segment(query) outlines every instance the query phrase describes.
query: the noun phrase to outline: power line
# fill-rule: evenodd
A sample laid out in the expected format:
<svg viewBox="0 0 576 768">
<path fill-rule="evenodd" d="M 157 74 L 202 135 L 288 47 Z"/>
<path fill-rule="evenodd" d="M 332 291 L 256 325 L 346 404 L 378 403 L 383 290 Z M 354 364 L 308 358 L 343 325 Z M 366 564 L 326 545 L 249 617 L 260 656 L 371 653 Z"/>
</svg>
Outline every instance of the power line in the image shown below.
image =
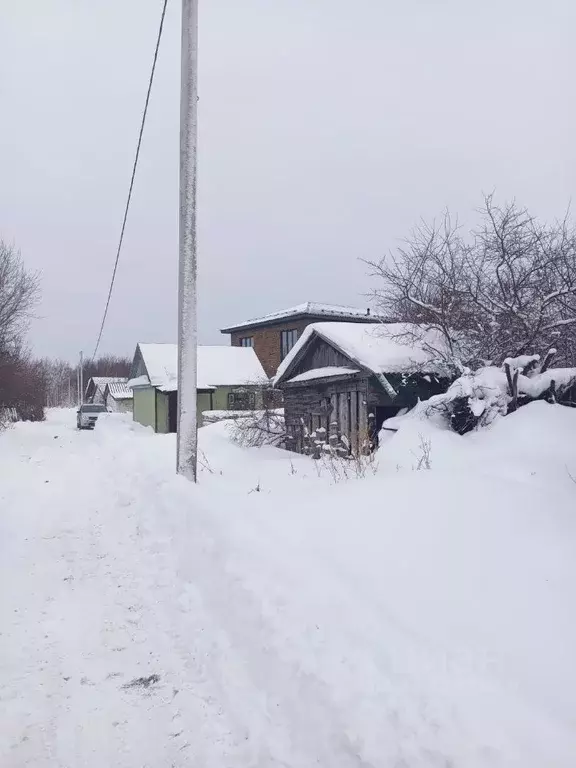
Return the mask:
<svg viewBox="0 0 576 768">
<path fill-rule="evenodd" d="M 98 351 L 104 328 L 115 281 L 125 230 L 139 157 L 144 129 L 149 103 L 158 55 L 163 28 L 167 4 L 168 0 L 164 0 L 152 66 L 140 128 L 130 184 L 124 214 L 119 242 L 106 303 L 97 341 L 92 357 L 94 359 Z"/>
</svg>

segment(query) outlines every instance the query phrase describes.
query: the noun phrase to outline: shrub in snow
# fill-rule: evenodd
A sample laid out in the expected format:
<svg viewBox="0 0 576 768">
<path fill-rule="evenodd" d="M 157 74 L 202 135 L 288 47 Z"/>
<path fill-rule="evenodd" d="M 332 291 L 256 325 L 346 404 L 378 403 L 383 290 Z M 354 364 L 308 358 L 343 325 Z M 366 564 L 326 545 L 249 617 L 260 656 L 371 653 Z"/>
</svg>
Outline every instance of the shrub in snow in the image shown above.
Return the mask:
<svg viewBox="0 0 576 768">
<path fill-rule="evenodd" d="M 235 412 L 234 417 L 230 422 L 229 430 L 234 441 L 246 447 L 256 447 L 267 445 L 284 448 L 286 443 L 286 433 L 284 415 L 284 409 L 269 409 L 241 412 Z"/>
<path fill-rule="evenodd" d="M 576 368 L 552 369 L 548 366 L 556 351 L 551 349 L 541 363 L 538 355 L 527 355 L 506 359 L 502 367 L 486 366 L 474 372 L 467 370 L 453 382 L 446 392 L 418 405 L 416 411 L 431 419 L 445 423 L 454 431 L 463 434 L 477 428 L 488 426 L 495 420 L 534 400 L 541 400 L 576 407 Z"/>
</svg>

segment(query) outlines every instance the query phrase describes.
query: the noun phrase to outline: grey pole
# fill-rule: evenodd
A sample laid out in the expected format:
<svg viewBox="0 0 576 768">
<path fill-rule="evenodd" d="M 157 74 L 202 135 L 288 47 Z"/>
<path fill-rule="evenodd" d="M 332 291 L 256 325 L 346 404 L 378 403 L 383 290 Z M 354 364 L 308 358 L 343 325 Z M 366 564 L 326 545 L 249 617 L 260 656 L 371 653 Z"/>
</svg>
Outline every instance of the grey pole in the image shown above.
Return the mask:
<svg viewBox="0 0 576 768">
<path fill-rule="evenodd" d="M 80 388 L 79 397 L 79 405 L 83 404 L 84 391 L 83 370 L 83 353 L 81 350 L 80 354 L 79 369 L 79 390 Z"/>
<path fill-rule="evenodd" d="M 197 299 L 196 277 L 197 273 L 196 218 L 197 127 L 197 55 L 198 33 L 198 0 L 182 0 L 181 92 L 180 119 L 180 217 L 179 240 L 179 272 L 178 377 L 177 468 L 177 472 L 192 481 L 196 481 L 197 467 Z"/>
</svg>

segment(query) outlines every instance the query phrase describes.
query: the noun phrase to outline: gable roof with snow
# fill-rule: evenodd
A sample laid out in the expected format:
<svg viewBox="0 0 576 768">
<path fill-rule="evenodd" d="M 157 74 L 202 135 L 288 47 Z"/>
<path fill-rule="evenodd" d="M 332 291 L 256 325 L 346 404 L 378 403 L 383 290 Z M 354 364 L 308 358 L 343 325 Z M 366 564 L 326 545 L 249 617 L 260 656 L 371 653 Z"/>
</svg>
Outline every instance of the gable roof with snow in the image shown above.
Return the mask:
<svg viewBox="0 0 576 768">
<path fill-rule="evenodd" d="M 95 376 L 90 379 L 96 386 L 101 386 L 110 383 L 126 382 L 127 381 L 126 377 L 119 377 L 99 376 Z"/>
<path fill-rule="evenodd" d="M 444 368 L 439 358 L 445 347 L 441 334 L 435 330 L 411 324 L 402 323 L 386 324 L 379 323 L 363 324 L 330 322 L 313 324 L 307 327 L 300 338 L 278 368 L 275 384 L 288 381 L 311 342 L 318 337 L 342 353 L 356 366 L 378 376 L 396 373 L 420 372 L 434 374 L 444 374 Z M 420 336 L 419 340 L 414 339 L 415 335 Z M 292 379 L 302 380 L 297 376 Z"/>
<path fill-rule="evenodd" d="M 104 396 L 105 389 L 108 384 L 119 383 L 124 383 L 127 381 L 126 377 L 117 377 L 95 376 L 89 379 L 86 385 L 84 394 L 85 398 L 91 399 L 98 394 L 100 396 Z"/>
<path fill-rule="evenodd" d="M 292 320 L 308 318 L 331 318 L 335 320 L 353 320 L 357 322 L 371 323 L 375 319 L 385 321 L 384 317 L 377 314 L 373 314 L 369 308 L 350 307 L 312 302 L 307 302 L 293 307 L 248 320 L 222 329 L 221 333 L 230 333 L 234 331 L 265 325 L 270 325 L 287 320 Z"/>
<path fill-rule="evenodd" d="M 222 386 L 236 386 L 261 384 L 269 381 L 253 348 L 241 347 L 231 347 L 223 346 L 199 346 L 197 360 L 197 389 L 202 390 L 209 390 Z M 175 391 L 178 387 L 178 349 L 176 344 L 154 344 L 138 343 L 135 360 L 140 353 L 144 368 L 128 384 L 133 387 L 144 386 L 153 386 L 163 391 Z M 137 373 L 133 368 L 133 375 Z"/>
<path fill-rule="evenodd" d="M 116 400 L 133 399 L 133 393 L 132 389 L 128 387 L 126 379 L 122 381 L 110 382 L 106 384 L 105 391 L 105 398 L 109 395 Z"/>
</svg>

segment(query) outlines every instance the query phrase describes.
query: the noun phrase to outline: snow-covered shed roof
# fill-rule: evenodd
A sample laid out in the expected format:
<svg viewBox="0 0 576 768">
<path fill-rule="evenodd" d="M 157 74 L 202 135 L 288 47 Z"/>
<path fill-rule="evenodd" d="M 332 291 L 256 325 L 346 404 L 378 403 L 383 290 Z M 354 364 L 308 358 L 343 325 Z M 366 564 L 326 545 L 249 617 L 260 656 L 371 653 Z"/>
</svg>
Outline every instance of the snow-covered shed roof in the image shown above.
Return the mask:
<svg viewBox="0 0 576 768">
<path fill-rule="evenodd" d="M 113 383 L 124 383 L 128 380 L 124 377 L 117 377 L 95 376 L 89 379 L 85 388 L 85 397 L 92 399 L 99 392 L 103 397 L 106 386 Z"/>
<path fill-rule="evenodd" d="M 300 338 L 278 368 L 275 380 L 276 384 L 287 380 L 306 347 L 314 337 L 320 337 L 337 349 L 357 365 L 377 375 L 418 371 L 426 373 L 443 373 L 443 366 L 438 359 L 445 346 L 441 334 L 435 330 L 411 324 L 399 323 L 384 324 L 380 323 L 365 324 L 330 322 L 328 323 L 314 323 L 307 327 Z"/>
<path fill-rule="evenodd" d="M 324 317 L 339 320 L 352 320 L 368 322 L 375 318 L 384 319 L 377 314 L 373 314 L 369 308 L 350 307 L 312 302 L 307 302 L 293 307 L 248 320 L 222 329 L 221 333 L 228 333 L 239 330 L 278 322 L 289 319 L 296 319 L 308 317 L 314 317 L 319 318 Z"/>
<path fill-rule="evenodd" d="M 127 386 L 127 380 L 106 383 L 105 393 L 106 397 L 108 394 L 116 400 L 129 399 L 133 398 L 133 390 Z"/>
<path fill-rule="evenodd" d="M 252 384 L 259 384 L 269 381 L 253 348 L 221 346 L 199 346 L 197 361 L 197 389 L 213 389 L 219 386 L 236 386 Z M 130 381 L 129 385 L 133 387 L 151 385 L 165 391 L 175 391 L 178 386 L 178 352 L 176 344 L 138 344 L 146 371 L 146 376 L 140 376 Z"/>
<path fill-rule="evenodd" d="M 293 383 L 305 381 L 309 381 L 333 377 L 348 376 L 360 373 L 359 369 L 341 366 L 327 366 L 327 367 L 312 369 L 305 371 L 288 380 Z"/>
<path fill-rule="evenodd" d="M 128 380 L 124 377 L 116 377 L 94 376 L 89 379 L 87 387 L 92 382 L 94 386 L 103 389 L 107 384 L 116 383 L 124 383 Z"/>
</svg>

